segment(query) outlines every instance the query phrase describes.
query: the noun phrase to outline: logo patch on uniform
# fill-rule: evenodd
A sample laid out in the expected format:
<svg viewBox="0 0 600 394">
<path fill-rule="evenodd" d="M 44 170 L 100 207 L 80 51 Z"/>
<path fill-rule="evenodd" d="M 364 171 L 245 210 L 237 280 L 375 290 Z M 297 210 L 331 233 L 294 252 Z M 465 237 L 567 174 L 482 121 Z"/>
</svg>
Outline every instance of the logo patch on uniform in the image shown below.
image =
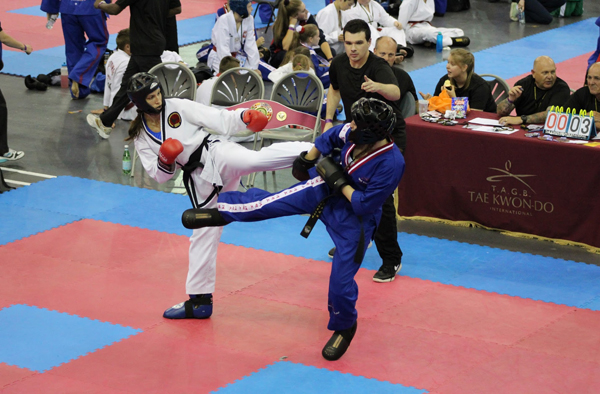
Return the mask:
<svg viewBox="0 0 600 394">
<path fill-rule="evenodd" d="M 177 112 L 172 112 L 168 117 L 168 125 L 172 128 L 178 128 L 181 124 L 181 117 L 179 113 Z"/>
</svg>

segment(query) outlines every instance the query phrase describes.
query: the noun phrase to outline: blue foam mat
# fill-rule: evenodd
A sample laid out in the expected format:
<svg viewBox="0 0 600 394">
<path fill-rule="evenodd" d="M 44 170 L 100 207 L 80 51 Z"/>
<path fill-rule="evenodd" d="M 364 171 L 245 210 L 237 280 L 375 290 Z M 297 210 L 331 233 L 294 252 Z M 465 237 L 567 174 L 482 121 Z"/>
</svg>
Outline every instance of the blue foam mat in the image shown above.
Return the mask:
<svg viewBox="0 0 600 394">
<path fill-rule="evenodd" d="M 2 212 L 2 224 L 0 227 L 0 246 L 29 236 L 44 231 L 76 221 L 81 219 L 81 216 L 67 214 L 63 214 L 30 207 L 16 206 L 5 203 L 3 197 L 0 197 L 0 212 Z M 7 195 L 5 192 L 2 196 Z"/>
<path fill-rule="evenodd" d="M 142 330 L 63 313 L 26 305 L 13 305 L 0 311 L 0 362 L 36 371 L 43 372 L 52 368 L 141 332 Z"/>
<path fill-rule="evenodd" d="M 319 392 L 352 394 L 373 393 L 384 394 L 388 393 L 401 394 L 419 394 L 428 393 L 428 391 L 391 383 L 340 372 L 327 370 L 301 364 L 284 361 L 272 364 L 250 375 L 239 380 L 232 384 L 213 392 L 220 394 L 253 393 L 272 394 L 284 392 L 288 394 L 310 394 Z"/>
<path fill-rule="evenodd" d="M 600 310 L 600 267 L 571 261 L 404 233 L 398 233 L 399 241 L 404 253 L 402 275 L 452 285 L 590 309 Z M 66 223 L 69 219 L 89 218 L 188 236 L 192 233 L 180 225 L 181 212 L 192 205 L 185 196 L 71 177 L 59 177 L 1 194 L 0 203 L 11 219 L 6 221 L 0 233 L 2 244 Z M 252 223 L 232 223 L 224 228 L 221 242 L 328 262 L 327 252 L 333 245 L 322 223 L 318 224 L 309 238 L 305 239 L 299 235 L 308 216 L 293 216 Z M 368 249 L 362 268 L 376 271 L 382 263 L 375 247 Z"/>
</svg>

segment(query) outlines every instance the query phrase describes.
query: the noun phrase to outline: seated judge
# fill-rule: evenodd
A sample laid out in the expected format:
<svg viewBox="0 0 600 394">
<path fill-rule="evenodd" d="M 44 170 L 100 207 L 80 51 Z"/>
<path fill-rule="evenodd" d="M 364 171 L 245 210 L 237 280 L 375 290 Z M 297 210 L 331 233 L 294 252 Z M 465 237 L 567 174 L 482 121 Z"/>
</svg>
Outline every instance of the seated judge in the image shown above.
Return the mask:
<svg viewBox="0 0 600 394">
<path fill-rule="evenodd" d="M 592 65 L 588 70 L 587 80 L 587 85 L 579 89 L 569 97 L 563 108 L 574 108 L 578 114 L 580 110 L 593 111 L 595 119 L 596 130 L 600 129 L 600 116 L 598 112 L 600 108 L 600 61 Z"/>
</svg>

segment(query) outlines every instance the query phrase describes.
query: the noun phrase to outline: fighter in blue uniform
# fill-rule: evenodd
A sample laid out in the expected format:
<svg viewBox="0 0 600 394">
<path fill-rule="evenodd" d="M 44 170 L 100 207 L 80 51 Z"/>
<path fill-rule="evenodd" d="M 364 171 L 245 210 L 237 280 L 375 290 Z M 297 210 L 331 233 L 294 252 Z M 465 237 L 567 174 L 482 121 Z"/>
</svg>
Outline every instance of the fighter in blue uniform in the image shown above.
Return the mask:
<svg viewBox="0 0 600 394">
<path fill-rule="evenodd" d="M 333 127 L 315 140 L 315 145 L 310 151 L 302 153 L 294 162 L 293 173 L 296 178 L 304 181 L 280 192 L 272 193 L 259 189 L 251 189 L 246 192 L 227 192 L 219 195 L 217 209 L 194 209 L 184 212 L 182 219 L 184 226 L 191 228 L 224 225 L 234 221 L 248 222 L 298 214 L 313 213 L 303 231 L 303 236 L 308 236 L 319 215 L 336 246 L 329 285 L 328 306 L 330 317 L 327 329 L 335 331 L 321 353 L 327 360 L 337 360 L 344 354 L 354 335 L 357 325 L 357 312 L 355 307 L 358 295 L 358 288 L 354 278 L 359 268 L 368 244 L 373 237 L 381 215 L 381 208 L 384 202 L 393 192 L 401 180 L 405 165 L 403 156 L 392 140 L 391 135 L 396 119 L 392 108 L 381 100 L 362 98 L 352 105 L 352 123 Z M 329 156 L 337 149 L 341 149 L 341 155 L 336 161 Z M 321 155 L 327 156 L 316 164 Z"/>
<path fill-rule="evenodd" d="M 61 14 L 62 27 L 65 43 L 65 49 L 71 94 L 73 99 L 82 99 L 90 94 L 89 86 L 95 74 L 98 64 L 103 58 L 107 45 L 109 36 L 105 13 L 98 9 L 94 8 L 94 0 L 42 0 L 41 10 L 49 14 Z"/>
</svg>

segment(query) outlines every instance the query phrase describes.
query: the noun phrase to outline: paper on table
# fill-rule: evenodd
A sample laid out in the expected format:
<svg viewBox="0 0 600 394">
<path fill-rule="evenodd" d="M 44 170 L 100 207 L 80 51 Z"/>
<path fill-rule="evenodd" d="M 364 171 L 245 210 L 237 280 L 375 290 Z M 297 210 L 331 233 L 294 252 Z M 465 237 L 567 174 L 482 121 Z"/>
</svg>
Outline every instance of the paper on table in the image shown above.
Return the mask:
<svg viewBox="0 0 600 394">
<path fill-rule="evenodd" d="M 501 126 L 498 120 L 483 118 L 475 118 L 473 119 L 468 121 L 468 123 L 475 124 L 491 126 Z"/>
<path fill-rule="evenodd" d="M 507 135 L 515 133 L 517 131 L 516 129 L 508 130 L 497 130 L 493 128 L 495 127 L 489 126 L 470 126 L 469 128 L 470 130 L 488 132 L 492 132 L 498 134 L 503 134 Z"/>
</svg>

